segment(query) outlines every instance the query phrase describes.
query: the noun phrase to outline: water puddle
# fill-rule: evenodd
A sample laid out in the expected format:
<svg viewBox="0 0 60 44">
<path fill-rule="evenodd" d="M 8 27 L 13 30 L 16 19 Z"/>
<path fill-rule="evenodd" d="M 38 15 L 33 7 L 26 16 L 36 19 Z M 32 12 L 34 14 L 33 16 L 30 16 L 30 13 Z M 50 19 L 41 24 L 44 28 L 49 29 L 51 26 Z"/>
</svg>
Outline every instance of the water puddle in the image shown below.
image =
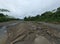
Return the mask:
<svg viewBox="0 0 60 44">
<path fill-rule="evenodd" d="M 7 39 L 7 33 L 6 26 L 4 26 L 0 28 L 0 44 L 5 44 Z"/>
</svg>

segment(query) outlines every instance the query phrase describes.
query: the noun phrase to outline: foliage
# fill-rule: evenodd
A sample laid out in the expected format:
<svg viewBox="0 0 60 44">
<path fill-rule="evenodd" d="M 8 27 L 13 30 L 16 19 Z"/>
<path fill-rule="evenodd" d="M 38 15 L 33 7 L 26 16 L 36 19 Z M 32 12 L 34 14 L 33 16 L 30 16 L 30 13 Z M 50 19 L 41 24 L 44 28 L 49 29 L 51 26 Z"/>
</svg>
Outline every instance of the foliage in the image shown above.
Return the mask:
<svg viewBox="0 0 60 44">
<path fill-rule="evenodd" d="M 30 17 L 25 17 L 24 20 L 27 21 L 38 21 L 51 22 L 60 22 L 60 7 L 58 8 L 57 8 L 56 12 L 50 11 L 48 11 L 40 15 L 34 16 L 36 17 L 32 17 L 28 16 Z"/>
<path fill-rule="evenodd" d="M 9 16 L 7 15 L 2 14 L 4 13 L 0 13 L 0 22 L 4 22 L 14 20 L 19 20 L 21 19 L 13 18 L 9 18 Z"/>
<path fill-rule="evenodd" d="M 0 9 L 0 12 L 11 12 L 9 10 L 5 9 Z"/>
<path fill-rule="evenodd" d="M 0 22 L 4 22 L 14 20 L 21 20 L 17 18 L 11 18 L 7 15 L 5 15 L 2 13 L 0 13 Z M 11 12 L 9 10 L 5 9 L 0 9 L 0 12 Z"/>
</svg>

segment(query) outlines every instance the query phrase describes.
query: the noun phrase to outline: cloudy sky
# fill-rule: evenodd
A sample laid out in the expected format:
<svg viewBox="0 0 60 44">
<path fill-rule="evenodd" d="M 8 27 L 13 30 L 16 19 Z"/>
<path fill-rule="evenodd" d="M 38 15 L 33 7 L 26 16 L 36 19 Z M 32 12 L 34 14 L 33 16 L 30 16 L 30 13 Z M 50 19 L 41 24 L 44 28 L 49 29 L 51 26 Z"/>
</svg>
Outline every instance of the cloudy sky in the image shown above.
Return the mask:
<svg viewBox="0 0 60 44">
<path fill-rule="evenodd" d="M 12 16 L 20 18 L 22 18 L 26 16 L 37 16 L 35 15 L 40 14 L 46 11 L 52 10 L 58 7 L 60 7 L 60 0 L 0 0 L 0 8 L 7 9 L 11 11 L 9 15 Z"/>
</svg>

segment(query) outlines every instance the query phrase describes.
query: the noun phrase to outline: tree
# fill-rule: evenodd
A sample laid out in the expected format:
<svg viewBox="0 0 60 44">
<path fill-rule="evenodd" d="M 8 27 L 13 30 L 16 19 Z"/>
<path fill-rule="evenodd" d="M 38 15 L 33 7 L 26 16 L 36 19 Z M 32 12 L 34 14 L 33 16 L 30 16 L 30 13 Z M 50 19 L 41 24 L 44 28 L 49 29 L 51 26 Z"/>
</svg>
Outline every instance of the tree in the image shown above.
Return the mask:
<svg viewBox="0 0 60 44">
<path fill-rule="evenodd" d="M 24 17 L 24 21 L 27 21 L 27 17 Z"/>
<path fill-rule="evenodd" d="M 23 19 L 26 19 L 26 21 L 38 21 L 51 22 L 60 22 L 60 7 L 52 11 L 48 11 L 43 13 L 43 14 L 35 16 L 36 17 L 30 17 L 30 15 L 27 19 L 26 17 Z"/>
<path fill-rule="evenodd" d="M 53 13 L 50 11 L 48 11 L 40 15 L 43 16 L 47 17 L 52 16 Z"/>
<path fill-rule="evenodd" d="M 5 15 L 2 13 L 0 13 L 0 17 L 4 17 Z"/>
<path fill-rule="evenodd" d="M 0 9 L 1 12 L 11 12 L 9 10 L 5 9 Z"/>
<path fill-rule="evenodd" d="M 58 9 L 57 7 L 57 12 L 60 11 L 60 6 Z"/>
</svg>

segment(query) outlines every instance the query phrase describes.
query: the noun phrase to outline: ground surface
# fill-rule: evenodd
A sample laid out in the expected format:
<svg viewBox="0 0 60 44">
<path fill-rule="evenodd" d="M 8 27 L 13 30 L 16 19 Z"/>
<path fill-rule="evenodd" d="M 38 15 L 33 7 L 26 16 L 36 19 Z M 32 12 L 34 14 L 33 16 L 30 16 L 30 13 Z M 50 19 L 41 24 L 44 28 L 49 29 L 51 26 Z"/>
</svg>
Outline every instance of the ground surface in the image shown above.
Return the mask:
<svg viewBox="0 0 60 44">
<path fill-rule="evenodd" d="M 54 24 L 42 22 L 33 22 L 29 21 L 31 22 L 26 21 L 22 22 L 24 21 L 18 21 L 16 22 L 15 20 L 14 22 L 0 23 L 0 44 L 60 44 L 60 24 Z"/>
</svg>

